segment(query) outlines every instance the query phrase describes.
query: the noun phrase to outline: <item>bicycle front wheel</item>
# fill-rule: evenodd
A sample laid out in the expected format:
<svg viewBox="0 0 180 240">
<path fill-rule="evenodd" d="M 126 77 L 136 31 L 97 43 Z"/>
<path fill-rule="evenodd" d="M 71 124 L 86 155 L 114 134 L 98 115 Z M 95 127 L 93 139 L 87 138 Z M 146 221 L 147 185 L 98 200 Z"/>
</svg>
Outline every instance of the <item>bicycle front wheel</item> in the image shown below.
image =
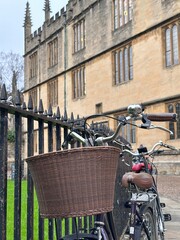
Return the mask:
<svg viewBox="0 0 180 240">
<path fill-rule="evenodd" d="M 145 210 L 144 210 L 143 214 L 143 218 L 144 222 L 141 229 L 141 235 L 140 240 L 146 240 L 150 239 L 148 237 L 148 234 L 151 240 L 156 240 L 156 230 L 155 223 L 153 218 L 153 214 L 151 210 L 152 209 L 147 209 Z"/>
</svg>

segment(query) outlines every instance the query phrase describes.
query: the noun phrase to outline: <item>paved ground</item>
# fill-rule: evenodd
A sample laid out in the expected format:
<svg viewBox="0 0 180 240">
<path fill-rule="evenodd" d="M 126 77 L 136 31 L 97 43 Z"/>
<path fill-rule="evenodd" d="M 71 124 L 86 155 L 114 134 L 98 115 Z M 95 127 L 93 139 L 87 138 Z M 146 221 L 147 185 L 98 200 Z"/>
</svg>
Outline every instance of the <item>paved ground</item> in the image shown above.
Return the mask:
<svg viewBox="0 0 180 240">
<path fill-rule="evenodd" d="M 165 240 L 180 240 L 180 176 L 164 175 L 162 176 L 158 176 L 158 189 L 160 194 L 161 200 L 162 203 L 163 201 L 166 205 L 165 209 L 164 207 L 164 212 L 166 213 L 170 213 L 172 217 L 172 221 L 164 223 L 167 230 L 165 234 Z"/>
</svg>

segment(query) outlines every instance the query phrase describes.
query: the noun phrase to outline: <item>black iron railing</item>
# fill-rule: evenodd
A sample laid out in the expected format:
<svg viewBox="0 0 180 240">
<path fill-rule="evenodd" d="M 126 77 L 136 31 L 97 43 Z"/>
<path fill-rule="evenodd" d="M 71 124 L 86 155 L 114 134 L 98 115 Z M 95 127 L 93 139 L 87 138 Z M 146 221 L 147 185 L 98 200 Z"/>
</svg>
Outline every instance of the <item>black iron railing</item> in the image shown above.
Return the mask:
<svg viewBox="0 0 180 240">
<path fill-rule="evenodd" d="M 1 90 L 0 101 L 0 240 L 17 240 L 24 239 L 22 235 L 21 224 L 25 220 L 27 224 L 25 239 L 30 240 L 34 239 L 45 240 L 45 232 L 44 221 L 39 214 L 38 227 L 38 236 L 34 237 L 34 187 L 30 172 L 27 169 L 27 174 L 25 177 L 27 181 L 27 213 L 24 220 L 21 212 L 22 208 L 22 178 L 24 178 L 24 169 L 22 164 L 24 157 L 34 156 L 34 135 L 35 131 L 38 132 L 38 153 L 44 153 L 45 146 L 44 141 L 48 140 L 47 149 L 48 152 L 53 151 L 53 146 L 55 146 L 56 150 L 60 150 L 62 144 L 68 133 L 68 131 L 75 122 L 73 114 L 71 114 L 71 118 L 69 120 L 65 111 L 64 116 L 60 116 L 60 111 L 58 106 L 55 114 L 54 114 L 50 105 L 48 111 L 44 110 L 42 100 L 40 100 L 38 108 L 33 106 L 33 101 L 31 95 L 26 108 L 26 103 L 21 103 L 21 98 L 19 90 L 17 93 L 16 99 L 9 100 L 6 90 L 5 85 L 3 85 Z M 13 230 L 11 236 L 7 239 L 7 228 L 8 224 L 7 211 L 8 187 L 8 178 L 7 174 L 8 166 L 8 137 L 9 123 L 8 118 L 9 114 L 14 115 L 14 131 L 15 135 L 14 144 L 14 185 L 14 202 L 11 204 L 14 205 L 12 217 L 12 222 L 14 222 Z M 74 230 L 73 221 L 65 219 L 62 224 L 62 219 L 48 219 L 48 230 L 46 229 L 49 240 L 61 238 L 62 230 L 67 234 Z M 91 226 L 91 218 L 84 218 L 83 223 L 85 228 L 89 228 L 89 223 Z M 26 156 L 23 156 L 24 152 L 25 144 L 27 144 L 27 152 Z M 79 219 L 78 223 L 80 228 L 82 227 L 82 219 Z M 79 119 L 75 121 L 79 126 L 80 122 Z M 27 137 L 27 141 L 24 141 L 25 134 Z M 24 129 L 24 125 L 26 125 L 26 129 Z M 54 138 L 53 132 L 55 132 L 55 136 Z"/>
<path fill-rule="evenodd" d="M 68 134 L 69 129 L 73 127 L 80 128 L 84 125 L 84 121 L 78 117 L 75 121 L 73 113 L 69 119 L 65 110 L 63 117 L 61 116 L 59 106 L 54 114 L 50 105 L 48 111 L 44 110 L 42 100 L 39 101 L 39 106 L 33 106 L 33 101 L 30 95 L 27 105 L 25 102 L 21 102 L 21 95 L 18 90 L 15 99 L 8 98 L 5 85 L 3 85 L 1 89 L 0 98 L 0 240 L 42 240 L 46 239 L 50 240 L 59 239 L 64 235 L 75 232 L 76 228 L 80 229 L 84 229 L 85 232 L 92 228 L 93 216 L 81 218 L 76 218 L 76 223 L 71 219 L 51 219 L 45 220 L 41 218 L 38 212 L 38 221 L 35 222 L 34 215 L 35 208 L 34 203 L 34 185 L 29 170 L 25 171 L 23 167 L 27 164 L 23 164 L 24 158 L 43 153 L 57 150 L 61 150 L 61 147 Z M 116 179 L 114 212 L 115 220 L 117 224 L 117 234 L 120 235 L 119 233 L 123 230 L 126 220 L 127 213 L 123 206 L 124 199 L 126 199 L 126 194 L 119 186 L 122 174 L 125 172 L 127 167 L 124 167 L 120 164 L 118 168 L 117 177 Z M 8 201 L 9 197 L 8 184 L 8 166 L 9 158 L 8 149 L 9 145 L 8 140 L 8 133 L 10 126 L 8 118 L 10 114 L 13 116 L 14 122 L 14 152 L 13 156 L 14 160 L 13 185 L 13 200 L 9 203 L 14 207 L 10 210 L 8 208 Z M 26 209 L 26 214 L 22 216 L 22 206 L 24 202 L 22 202 L 22 193 L 23 181 L 26 181 L 27 189 L 27 196 L 25 200 Z M 98 124 L 93 124 L 93 129 L 102 132 L 104 131 L 103 126 Z M 38 137 L 37 141 L 36 152 L 34 146 L 35 132 Z M 26 229 L 22 229 L 22 222 L 26 222 Z M 10 219 L 7 215 L 8 210 L 12 211 Z M 117 199 L 123 200 L 117 204 Z M 78 142 L 76 147 L 81 146 Z M 11 232 L 9 234 L 9 225 L 10 227 Z M 64 148 L 69 148 L 66 144 Z M 36 233 L 34 228 L 38 229 Z M 72 143 L 71 147 L 74 147 Z"/>
</svg>

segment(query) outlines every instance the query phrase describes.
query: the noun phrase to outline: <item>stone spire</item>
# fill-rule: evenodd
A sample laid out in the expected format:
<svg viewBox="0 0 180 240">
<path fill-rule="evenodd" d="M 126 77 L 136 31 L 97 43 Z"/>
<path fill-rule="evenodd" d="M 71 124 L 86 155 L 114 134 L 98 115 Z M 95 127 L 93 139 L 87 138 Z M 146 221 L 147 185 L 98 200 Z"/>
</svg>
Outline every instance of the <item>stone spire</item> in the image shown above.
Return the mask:
<svg viewBox="0 0 180 240">
<path fill-rule="evenodd" d="M 32 25 L 31 16 L 29 2 L 27 2 L 26 6 L 26 10 L 24 24 L 23 26 L 25 30 L 25 38 L 28 38 L 31 34 L 31 29 Z"/>
<path fill-rule="evenodd" d="M 51 11 L 50 4 L 50 0 L 45 0 L 45 2 L 44 9 L 43 9 L 45 12 L 45 21 L 46 23 L 49 19 L 50 21 L 50 15 Z"/>
</svg>

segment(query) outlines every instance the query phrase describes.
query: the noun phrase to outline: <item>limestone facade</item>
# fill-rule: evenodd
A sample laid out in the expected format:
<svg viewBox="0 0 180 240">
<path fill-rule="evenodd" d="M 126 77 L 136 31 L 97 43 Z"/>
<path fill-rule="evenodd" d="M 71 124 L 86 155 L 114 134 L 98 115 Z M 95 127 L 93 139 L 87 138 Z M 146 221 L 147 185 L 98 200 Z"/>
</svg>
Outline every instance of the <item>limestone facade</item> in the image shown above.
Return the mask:
<svg viewBox="0 0 180 240">
<path fill-rule="evenodd" d="M 49 8 L 45 8 L 45 20 L 42 26 L 35 33 L 31 32 L 30 6 L 27 4 L 24 27 L 25 31 L 24 39 L 25 49 L 24 57 L 25 61 L 25 100 L 32 94 L 36 105 L 41 98 L 46 110 L 51 99 L 54 110 L 60 105 L 62 115 L 66 108 L 69 117 L 72 111 L 76 117 L 79 113 L 81 117 L 99 112 L 108 113 L 114 116 L 125 114 L 128 104 L 144 104 L 147 113 L 157 113 L 170 111 L 169 107 L 172 103 L 174 112 L 180 112 L 180 41 L 180 1 L 174 0 L 145 0 L 141 1 L 135 0 L 69 0 L 67 5 L 53 16 L 48 18 Z M 145 131 L 137 128 L 133 145 L 135 147 L 143 143 L 149 148 L 159 139 L 179 148 L 180 144 L 179 124 L 175 124 L 175 137 L 171 140 L 168 133 L 158 130 Z M 169 123 L 160 123 L 161 126 L 169 128 Z M 109 121 L 109 127 L 115 128 L 115 124 Z"/>
</svg>

